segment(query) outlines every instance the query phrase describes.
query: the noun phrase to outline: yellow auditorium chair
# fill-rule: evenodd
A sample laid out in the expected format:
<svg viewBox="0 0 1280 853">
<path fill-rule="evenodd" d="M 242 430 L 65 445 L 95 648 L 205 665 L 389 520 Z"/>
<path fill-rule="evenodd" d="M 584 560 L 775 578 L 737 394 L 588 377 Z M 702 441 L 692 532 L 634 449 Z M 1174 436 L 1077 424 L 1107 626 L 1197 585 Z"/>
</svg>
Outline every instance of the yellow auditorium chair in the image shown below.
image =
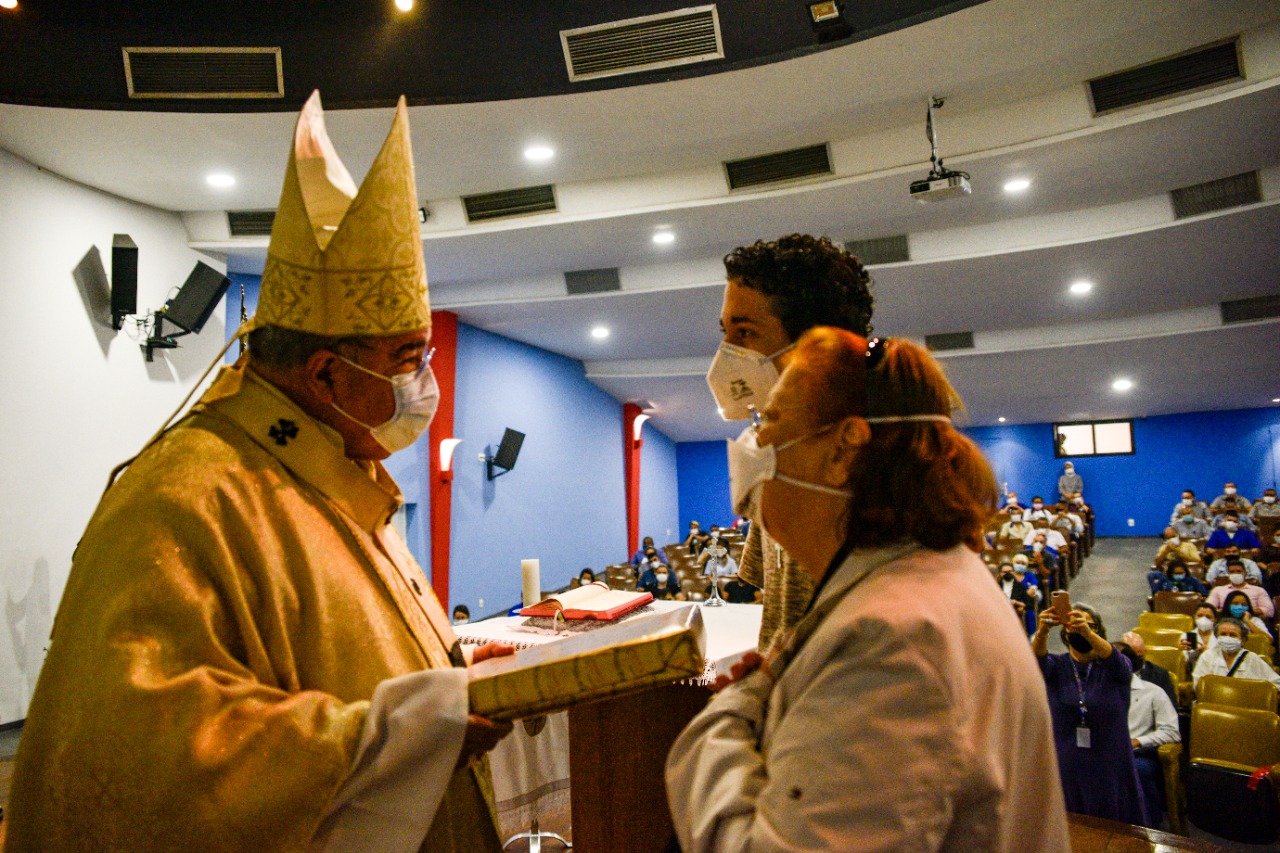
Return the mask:
<svg viewBox="0 0 1280 853">
<path fill-rule="evenodd" d="M 1180 649 L 1160 646 L 1148 646 L 1144 659 L 1169 671 L 1177 696 L 1178 705 L 1188 707 L 1196 696 L 1187 666 L 1186 657 Z"/>
<path fill-rule="evenodd" d="M 1177 630 L 1185 633 L 1194 629 L 1194 621 L 1191 616 L 1183 613 L 1153 612 L 1142 612 L 1139 617 L 1138 624 L 1143 627 L 1160 628 Z"/>
<path fill-rule="evenodd" d="M 1177 648 L 1180 640 L 1184 637 L 1185 632 L 1176 629 L 1148 627 L 1140 624 L 1132 630 L 1143 638 L 1148 647 L 1156 646 Z"/>
<path fill-rule="evenodd" d="M 1190 757 L 1186 780 L 1187 818 L 1198 827 L 1226 839 L 1251 844 L 1273 844 L 1280 835 L 1280 770 L 1270 769 L 1280 763 L 1280 716 L 1273 712 L 1198 701 L 1192 708 L 1189 751 Z"/>
<path fill-rule="evenodd" d="M 1267 681 L 1215 675 L 1203 675 L 1196 687 L 1196 696 L 1198 701 L 1220 705 L 1266 711 L 1276 714 L 1280 707 L 1280 693 L 1272 683 Z"/>
<path fill-rule="evenodd" d="M 1261 657 L 1269 664 L 1273 664 L 1275 655 L 1275 647 L 1271 640 L 1265 634 L 1255 630 L 1250 632 L 1248 639 L 1243 643 L 1245 648 Z"/>
</svg>

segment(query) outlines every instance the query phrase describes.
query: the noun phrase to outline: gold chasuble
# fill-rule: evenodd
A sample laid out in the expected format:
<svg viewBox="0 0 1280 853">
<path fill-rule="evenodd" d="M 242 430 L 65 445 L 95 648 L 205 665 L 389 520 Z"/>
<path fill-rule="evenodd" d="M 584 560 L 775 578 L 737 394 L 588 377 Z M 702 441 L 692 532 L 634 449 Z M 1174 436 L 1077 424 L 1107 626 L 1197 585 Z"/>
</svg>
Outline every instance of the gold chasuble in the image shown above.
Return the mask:
<svg viewBox="0 0 1280 853">
<path fill-rule="evenodd" d="M 341 439 L 249 370 L 227 367 L 191 414 L 147 449 L 106 493 L 79 544 L 22 739 L 10 803 L 8 851 L 304 851 L 352 766 L 374 689 L 385 679 L 450 665 L 451 628 L 426 579 L 389 522 L 402 497 L 380 463 L 364 468 L 344 456 Z M 499 849 L 479 764 L 453 774 L 421 850 L 469 853 Z"/>
</svg>

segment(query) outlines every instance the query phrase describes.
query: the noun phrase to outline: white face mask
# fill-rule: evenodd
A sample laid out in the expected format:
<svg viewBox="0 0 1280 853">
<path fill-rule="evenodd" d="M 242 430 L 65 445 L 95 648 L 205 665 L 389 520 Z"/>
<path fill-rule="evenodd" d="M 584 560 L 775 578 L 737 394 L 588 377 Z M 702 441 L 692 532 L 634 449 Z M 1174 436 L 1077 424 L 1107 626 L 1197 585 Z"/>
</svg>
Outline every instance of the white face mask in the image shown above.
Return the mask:
<svg viewBox="0 0 1280 853">
<path fill-rule="evenodd" d="M 1226 487 L 1223 492 L 1227 495 L 1234 495 L 1237 493 L 1237 489 L 1234 487 Z"/>
<path fill-rule="evenodd" d="M 410 446 L 428 429 L 439 404 L 440 392 L 435 376 L 429 365 L 425 363 L 417 372 L 400 374 L 390 377 L 375 372 L 339 355 L 340 359 L 356 369 L 387 382 L 392 386 L 395 402 L 395 410 L 388 420 L 376 426 L 367 424 L 350 415 L 334 402 L 333 407 L 347 418 L 369 430 L 375 441 L 389 452 L 393 453 Z"/>
<path fill-rule="evenodd" d="M 1019 513 L 1013 513 L 1010 517 L 1013 522 L 1016 523 L 1021 522 L 1023 516 Z"/>
<path fill-rule="evenodd" d="M 465 625 L 469 623 L 469 617 L 455 617 L 453 624 L 456 626 L 460 626 Z"/>
<path fill-rule="evenodd" d="M 725 420 L 740 420 L 750 417 L 751 407 L 762 409 L 769 393 L 778 380 L 779 374 L 772 360 L 790 349 L 791 344 L 767 356 L 733 344 L 722 342 L 713 360 L 706 377 L 708 386 L 718 405 Z"/>
<path fill-rule="evenodd" d="M 1167 538 L 1166 541 L 1168 544 L 1176 546 L 1176 545 L 1180 544 L 1180 537 L 1175 535 Z"/>
<path fill-rule="evenodd" d="M 1208 632 L 1212 629 L 1214 622 L 1210 617 L 1197 617 L 1195 621 L 1197 627 L 1203 634 Z"/>
<path fill-rule="evenodd" d="M 1184 497 L 1182 500 L 1182 506 L 1191 506 L 1193 502 L 1191 498 Z"/>
<path fill-rule="evenodd" d="M 1229 582 L 1236 586 L 1242 586 L 1245 582 L 1245 575 L 1237 573 L 1232 573 L 1228 575 Z"/>
<path fill-rule="evenodd" d="M 1033 546 L 1033 551 L 1037 553 L 1041 552 L 1044 548 L 1044 544 L 1039 542 L 1034 542 L 1032 548 Z"/>
<path fill-rule="evenodd" d="M 851 491 L 811 483 L 776 474 L 777 453 L 796 444 L 819 434 L 822 430 L 776 445 L 759 446 L 755 427 L 747 427 L 735 441 L 728 442 L 728 463 L 731 498 L 735 513 L 759 522 L 761 517 L 760 496 L 764 482 L 777 480 L 819 492 L 841 497 L 851 497 Z"/>
<path fill-rule="evenodd" d="M 1236 532 L 1239 526 L 1238 522 L 1231 521 L 1227 521 L 1223 523 L 1224 529 L 1232 533 Z"/>
<path fill-rule="evenodd" d="M 1218 647 L 1227 654 L 1234 654 L 1241 649 L 1242 643 L 1240 638 L 1228 636 L 1218 636 Z"/>
<path fill-rule="evenodd" d="M 1267 495 L 1263 497 L 1263 502 L 1267 504 L 1273 504 L 1276 500 L 1276 496 Z"/>
<path fill-rule="evenodd" d="M 655 574 L 656 580 L 660 585 L 664 585 L 668 582 L 669 574 L 665 572 L 660 572 Z"/>
</svg>

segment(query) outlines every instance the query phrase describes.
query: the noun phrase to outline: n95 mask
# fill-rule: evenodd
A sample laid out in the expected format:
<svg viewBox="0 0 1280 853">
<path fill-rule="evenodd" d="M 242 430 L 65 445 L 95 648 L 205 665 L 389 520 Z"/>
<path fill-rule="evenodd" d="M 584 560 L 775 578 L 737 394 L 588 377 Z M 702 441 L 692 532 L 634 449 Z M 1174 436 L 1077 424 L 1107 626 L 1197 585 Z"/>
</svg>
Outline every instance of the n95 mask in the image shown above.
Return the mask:
<svg viewBox="0 0 1280 853">
<path fill-rule="evenodd" d="M 715 399 L 725 420 L 741 420 L 750 417 L 751 406 L 758 410 L 763 409 L 767 396 L 780 376 L 772 360 L 790 349 L 790 345 L 779 350 L 770 355 L 764 355 L 742 347 L 722 342 L 714 358 L 706 377 L 709 388 Z"/>
</svg>

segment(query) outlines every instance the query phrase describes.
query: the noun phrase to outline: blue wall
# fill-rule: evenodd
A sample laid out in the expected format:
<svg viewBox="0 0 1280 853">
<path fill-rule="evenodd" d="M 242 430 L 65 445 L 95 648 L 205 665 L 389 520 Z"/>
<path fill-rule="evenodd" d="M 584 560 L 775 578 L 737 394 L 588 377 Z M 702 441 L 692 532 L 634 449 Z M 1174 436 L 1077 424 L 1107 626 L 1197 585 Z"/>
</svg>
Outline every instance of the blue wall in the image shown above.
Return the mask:
<svg viewBox="0 0 1280 853">
<path fill-rule="evenodd" d="M 1095 508 L 1099 536 L 1155 536 L 1161 533 L 1184 487 L 1193 489 L 1206 503 L 1219 495 L 1225 481 L 1235 481 L 1243 495 L 1253 500 L 1275 482 L 1280 451 L 1280 408 L 1261 408 L 1158 416 L 1134 420 L 1134 455 L 1083 457 L 1072 459 L 1085 484 L 1085 499 Z M 1054 458 L 1050 423 L 973 428 L 964 431 L 984 450 L 996 473 L 997 481 L 1017 493 L 1023 502 L 1038 493 L 1051 500 L 1057 498 L 1057 480 L 1064 460 Z"/>
<path fill-rule="evenodd" d="M 461 324 L 459 330 L 455 434 L 466 442 L 456 450 L 453 489 L 450 605 L 466 602 L 474 614 L 489 613 L 520 601 L 520 559 L 538 557 L 544 590 L 564 585 L 586 565 L 597 569 L 627 559 L 621 404 L 585 379 L 582 363 Z M 669 460 L 675 455 L 670 440 L 647 424 L 642 461 L 642 523 L 663 528 L 675 526 L 676 490 Z M 506 426 L 526 434 L 517 465 L 511 472 L 488 482 L 477 453 L 495 450 Z"/>
<path fill-rule="evenodd" d="M 728 481 L 727 450 L 725 441 L 704 441 L 700 442 L 684 442 L 677 445 L 679 496 L 680 538 L 687 534 L 689 521 L 698 519 L 704 530 L 712 524 L 724 526 L 732 523 L 735 517 L 731 503 Z"/>
</svg>

